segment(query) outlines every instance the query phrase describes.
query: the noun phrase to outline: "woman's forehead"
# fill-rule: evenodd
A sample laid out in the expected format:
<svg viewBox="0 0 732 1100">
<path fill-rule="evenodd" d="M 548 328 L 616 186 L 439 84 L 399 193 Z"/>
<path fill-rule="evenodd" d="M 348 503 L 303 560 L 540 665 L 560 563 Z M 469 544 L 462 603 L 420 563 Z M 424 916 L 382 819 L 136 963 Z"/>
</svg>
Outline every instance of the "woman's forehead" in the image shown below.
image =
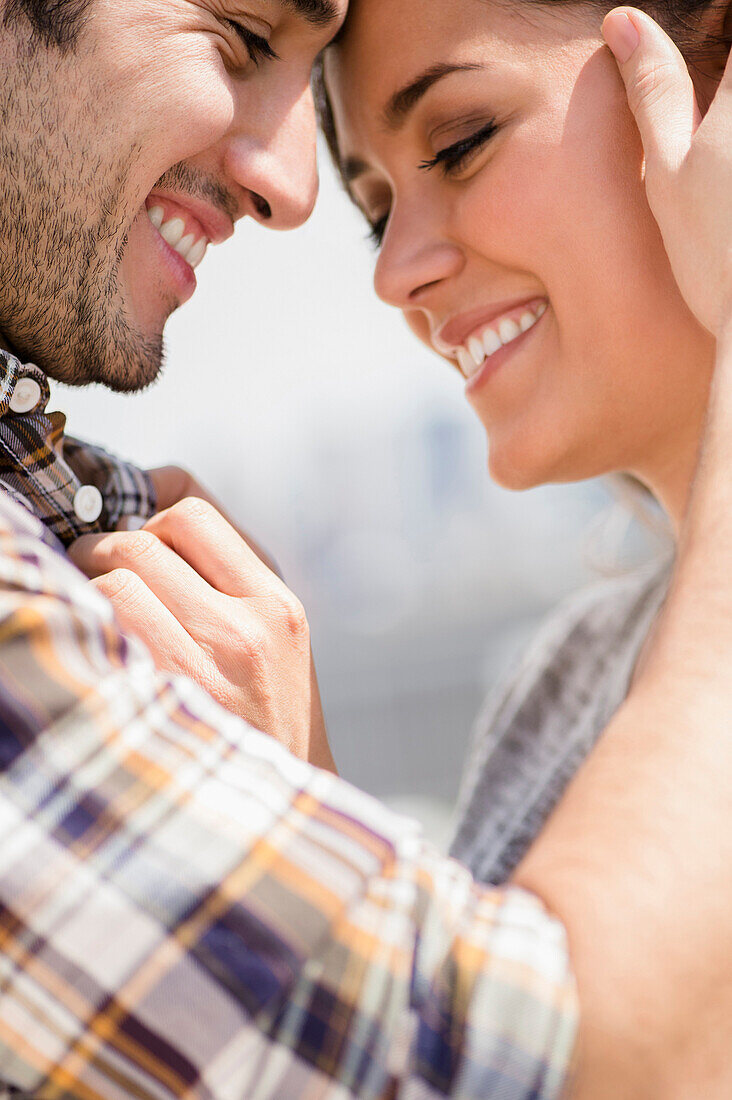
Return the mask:
<svg viewBox="0 0 732 1100">
<path fill-rule="evenodd" d="M 436 62 L 467 59 L 469 55 L 492 63 L 530 61 L 575 37 L 598 37 L 602 14 L 589 5 L 572 3 L 550 6 L 527 0 L 508 3 L 503 0 L 351 0 L 348 18 L 336 46 L 327 52 L 334 60 L 329 66 L 329 80 L 357 82 L 362 93 L 372 88 L 385 88 L 389 77 L 399 76 L 405 80 Z"/>
<path fill-rule="evenodd" d="M 353 0 L 347 23 L 336 45 L 326 52 L 325 77 L 338 127 L 388 121 L 389 105 L 400 91 L 408 88 L 436 69 L 447 66 L 482 67 L 510 80 L 512 73 L 530 75 L 532 83 L 554 77 L 561 83 L 562 72 L 569 72 L 560 57 L 578 39 L 600 40 L 598 14 L 585 5 L 571 4 L 551 8 L 528 1 L 511 5 L 493 0 Z"/>
</svg>

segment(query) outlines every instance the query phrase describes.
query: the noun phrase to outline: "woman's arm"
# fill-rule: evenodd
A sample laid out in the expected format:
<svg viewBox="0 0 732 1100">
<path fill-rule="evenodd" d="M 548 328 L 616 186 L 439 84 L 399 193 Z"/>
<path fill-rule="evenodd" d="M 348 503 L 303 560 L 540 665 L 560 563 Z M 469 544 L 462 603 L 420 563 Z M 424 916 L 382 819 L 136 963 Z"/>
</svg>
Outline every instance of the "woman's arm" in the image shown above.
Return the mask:
<svg viewBox="0 0 732 1100">
<path fill-rule="evenodd" d="M 732 338 L 720 342 L 717 382 L 709 433 L 677 575 L 650 659 L 639 681 L 515 876 L 516 882 L 539 895 L 566 924 L 584 1016 L 576 1100 L 646 1100 L 702 1097 L 706 1100 L 727 1100 L 732 1092 L 732 788 L 732 555 L 724 547 L 732 544 L 732 431 L 721 431 L 724 420 L 732 426 Z"/>
<path fill-rule="evenodd" d="M 717 365 L 702 453 L 680 540 L 676 575 L 653 646 L 632 692 L 518 872 L 515 881 L 540 895 L 567 925 L 584 1015 L 578 1074 L 573 1096 L 580 1100 L 725 1099 L 732 1095 L 732 732 L 732 216 L 732 67 L 730 63 L 719 93 L 701 127 L 686 69 L 675 48 L 651 19 L 631 10 L 631 31 L 611 15 L 609 27 L 646 149 L 649 195 L 679 282 L 692 309 L 718 339 Z M 640 47 L 630 56 L 623 50 L 622 31 L 629 41 L 637 30 Z"/>
</svg>

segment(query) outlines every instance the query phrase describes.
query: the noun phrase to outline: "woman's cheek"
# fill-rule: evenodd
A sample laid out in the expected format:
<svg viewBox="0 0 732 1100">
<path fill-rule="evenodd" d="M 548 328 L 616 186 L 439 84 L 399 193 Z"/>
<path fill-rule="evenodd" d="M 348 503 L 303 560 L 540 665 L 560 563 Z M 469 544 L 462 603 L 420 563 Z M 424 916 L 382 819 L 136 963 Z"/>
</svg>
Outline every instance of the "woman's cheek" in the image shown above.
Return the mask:
<svg viewBox="0 0 732 1100">
<path fill-rule="evenodd" d="M 403 315 L 410 329 L 415 336 L 430 349 L 434 350 L 431 340 L 431 336 L 429 323 L 425 315 L 420 311 L 411 310 L 409 311 L 404 311 Z"/>
<path fill-rule="evenodd" d="M 499 156 L 485 165 L 454 205 L 462 239 L 470 241 L 472 250 L 494 263 L 512 271 L 520 271 L 538 277 L 545 267 L 547 245 L 556 240 L 559 226 L 565 222 L 567 214 L 565 168 L 550 148 L 514 138 L 511 145 L 506 145 Z M 571 247 L 571 240 L 565 240 L 565 248 Z"/>
</svg>

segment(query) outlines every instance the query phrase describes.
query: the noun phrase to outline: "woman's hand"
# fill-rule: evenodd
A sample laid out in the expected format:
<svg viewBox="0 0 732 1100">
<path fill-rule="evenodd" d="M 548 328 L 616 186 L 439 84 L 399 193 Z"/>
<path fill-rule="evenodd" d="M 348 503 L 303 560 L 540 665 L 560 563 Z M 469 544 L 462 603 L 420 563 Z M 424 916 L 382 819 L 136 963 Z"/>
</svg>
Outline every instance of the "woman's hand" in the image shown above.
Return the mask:
<svg viewBox="0 0 732 1100">
<path fill-rule="evenodd" d="M 221 705 L 282 742 L 290 751 L 320 767 L 336 770 L 328 744 L 310 646 L 309 628 L 301 604 L 211 503 L 190 497 L 157 514 L 139 531 L 84 536 L 71 545 L 69 557 L 113 604 L 121 626 L 145 642 L 160 670 L 192 677 Z"/>
<path fill-rule="evenodd" d="M 614 8 L 603 22 L 603 36 L 616 57 L 643 143 L 646 158 L 645 179 L 649 204 L 660 229 L 676 280 L 689 307 L 701 323 L 718 339 L 732 324 L 732 58 L 728 62 L 719 88 L 703 120 L 685 61 L 675 44 L 652 18 L 634 8 Z"/>
<path fill-rule="evenodd" d="M 272 572 L 281 577 L 280 570 L 274 561 L 250 535 L 239 527 L 215 497 L 188 471 L 178 466 L 167 466 L 149 470 L 148 473 L 153 483 L 157 500 L 157 510 L 161 512 L 188 498 L 197 498 L 210 503 L 228 522 L 254 551 L 257 556 Z"/>
</svg>

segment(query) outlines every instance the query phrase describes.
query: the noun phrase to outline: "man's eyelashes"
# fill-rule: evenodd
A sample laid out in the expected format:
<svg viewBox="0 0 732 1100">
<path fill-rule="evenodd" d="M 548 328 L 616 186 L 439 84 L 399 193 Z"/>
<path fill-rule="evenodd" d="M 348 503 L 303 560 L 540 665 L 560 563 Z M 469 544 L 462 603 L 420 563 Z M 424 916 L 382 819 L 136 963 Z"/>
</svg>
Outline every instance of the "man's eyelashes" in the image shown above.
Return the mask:
<svg viewBox="0 0 732 1100">
<path fill-rule="evenodd" d="M 279 60 L 279 57 L 268 41 L 245 26 L 233 20 L 226 20 L 244 44 L 253 63 L 256 67 L 262 62 L 268 60 Z"/>
</svg>

